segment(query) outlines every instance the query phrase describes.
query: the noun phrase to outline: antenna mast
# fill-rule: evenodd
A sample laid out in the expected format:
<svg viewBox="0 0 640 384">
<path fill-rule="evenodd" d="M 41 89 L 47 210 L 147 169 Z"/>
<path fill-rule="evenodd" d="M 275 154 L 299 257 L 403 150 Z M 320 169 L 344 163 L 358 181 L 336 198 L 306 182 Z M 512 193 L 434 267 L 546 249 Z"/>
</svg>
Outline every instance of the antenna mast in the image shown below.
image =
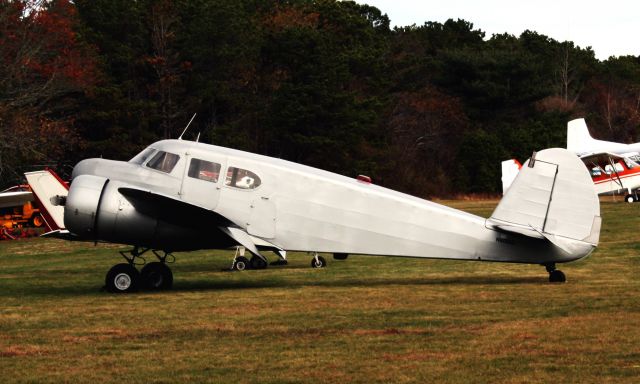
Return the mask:
<svg viewBox="0 0 640 384">
<path fill-rule="evenodd" d="M 191 123 L 194 119 L 195 118 L 197 113 L 194 113 L 192 117 L 186 126 L 182 133 L 179 137 L 178 140 L 182 140 L 183 135 L 185 134 Z"/>
</svg>

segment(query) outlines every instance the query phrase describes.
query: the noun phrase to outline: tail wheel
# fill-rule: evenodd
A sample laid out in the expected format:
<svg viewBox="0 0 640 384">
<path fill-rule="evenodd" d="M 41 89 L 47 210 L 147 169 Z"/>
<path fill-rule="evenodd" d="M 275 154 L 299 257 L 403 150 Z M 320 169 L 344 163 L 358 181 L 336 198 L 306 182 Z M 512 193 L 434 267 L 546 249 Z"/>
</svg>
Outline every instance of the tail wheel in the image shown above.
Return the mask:
<svg viewBox="0 0 640 384">
<path fill-rule="evenodd" d="M 125 293 L 137 291 L 139 286 L 140 275 L 136 268 L 130 264 L 126 263 L 122 263 L 114 266 L 107 273 L 105 280 L 106 289 L 110 292 L 115 293 Z"/>
<path fill-rule="evenodd" d="M 142 284 L 146 289 L 153 290 L 163 290 L 172 288 L 173 278 L 172 271 L 165 263 L 159 262 L 152 262 L 145 265 L 141 270 L 140 275 Z"/>
<path fill-rule="evenodd" d="M 38 228 L 43 226 L 44 224 L 44 220 L 40 214 L 35 214 L 30 220 L 31 227 L 32 226 Z"/>
</svg>

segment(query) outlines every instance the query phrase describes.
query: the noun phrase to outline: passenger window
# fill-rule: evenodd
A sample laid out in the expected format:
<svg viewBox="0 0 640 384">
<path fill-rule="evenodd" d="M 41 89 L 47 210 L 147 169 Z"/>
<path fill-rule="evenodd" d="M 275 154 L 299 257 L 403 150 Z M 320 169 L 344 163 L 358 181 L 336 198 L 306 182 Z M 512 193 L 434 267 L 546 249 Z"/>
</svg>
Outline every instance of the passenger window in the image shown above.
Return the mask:
<svg viewBox="0 0 640 384">
<path fill-rule="evenodd" d="M 243 169 L 234 167 L 229 167 L 226 176 L 225 185 L 232 187 L 243 189 L 254 189 L 258 187 L 261 183 L 261 179 L 254 173 L 248 170 Z"/>
<path fill-rule="evenodd" d="M 147 163 L 147 167 L 158 170 L 162 172 L 169 173 L 173 170 L 179 159 L 178 155 L 162 151 L 160 151 Z"/>
<path fill-rule="evenodd" d="M 193 158 L 190 163 L 188 174 L 189 177 L 195 178 L 215 183 L 218 181 L 221 165 L 217 163 L 207 161 Z"/>
</svg>

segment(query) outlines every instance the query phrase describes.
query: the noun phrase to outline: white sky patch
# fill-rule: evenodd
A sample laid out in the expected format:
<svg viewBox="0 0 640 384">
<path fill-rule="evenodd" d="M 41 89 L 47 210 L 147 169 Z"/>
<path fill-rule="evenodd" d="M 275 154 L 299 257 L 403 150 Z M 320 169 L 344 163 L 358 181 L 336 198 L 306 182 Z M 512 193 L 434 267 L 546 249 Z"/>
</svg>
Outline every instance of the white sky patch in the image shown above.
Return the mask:
<svg viewBox="0 0 640 384">
<path fill-rule="evenodd" d="M 455 19 L 459 18 L 473 23 L 475 29 L 479 29 L 485 32 L 488 39 L 493 34 L 506 32 L 518 36 L 527 29 L 546 35 L 559 41 L 572 41 L 581 48 L 592 47 L 598 59 L 603 60 L 611 56 L 640 55 L 640 0 L 614 0 L 604 1 L 582 0 L 453 0 L 357 0 L 358 3 L 367 4 L 377 7 L 391 19 L 392 26 L 422 25 L 427 21 L 443 22 L 450 18 Z"/>
</svg>

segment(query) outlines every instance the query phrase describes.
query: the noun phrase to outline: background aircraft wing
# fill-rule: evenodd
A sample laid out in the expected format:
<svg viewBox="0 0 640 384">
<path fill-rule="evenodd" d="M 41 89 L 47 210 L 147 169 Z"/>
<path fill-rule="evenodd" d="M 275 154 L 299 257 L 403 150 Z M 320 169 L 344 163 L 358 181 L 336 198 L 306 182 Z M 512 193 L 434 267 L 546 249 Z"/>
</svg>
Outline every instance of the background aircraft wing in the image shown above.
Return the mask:
<svg viewBox="0 0 640 384">
<path fill-rule="evenodd" d="M 593 163 L 598 164 L 603 162 L 608 163 L 609 159 L 616 160 L 621 159 L 625 159 L 626 157 L 622 155 L 615 154 L 608 152 L 593 152 L 587 154 L 581 155 L 580 158 L 585 164 L 591 164 Z"/>
<path fill-rule="evenodd" d="M 21 206 L 26 203 L 34 200 L 32 192 L 26 191 L 20 191 L 16 192 L 8 192 L 0 193 L 0 208 L 12 207 Z"/>
</svg>

